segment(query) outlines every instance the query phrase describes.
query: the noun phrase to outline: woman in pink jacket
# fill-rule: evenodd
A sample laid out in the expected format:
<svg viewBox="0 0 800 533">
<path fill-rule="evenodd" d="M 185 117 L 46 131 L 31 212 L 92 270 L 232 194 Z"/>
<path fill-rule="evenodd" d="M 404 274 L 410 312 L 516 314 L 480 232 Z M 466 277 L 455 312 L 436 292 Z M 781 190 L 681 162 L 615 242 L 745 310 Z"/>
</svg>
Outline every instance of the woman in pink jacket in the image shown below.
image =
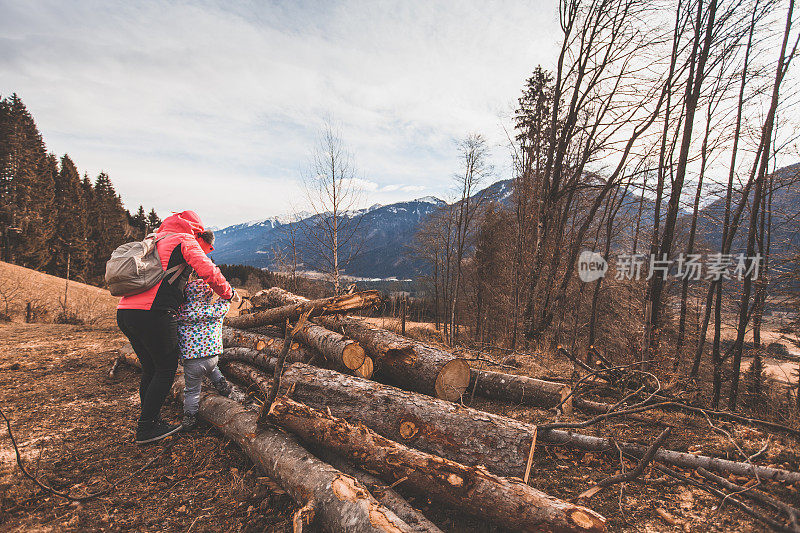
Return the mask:
<svg viewBox="0 0 800 533">
<path fill-rule="evenodd" d="M 231 300 L 236 293 L 217 267 L 206 254 L 213 250 L 213 239 L 209 238 L 207 243 L 203 236 L 211 234 L 206 232 L 197 214 L 192 211 L 183 211 L 166 218 L 156 233 L 163 237 L 155 244 L 164 270 L 182 265 L 186 265 L 178 276 L 165 279 L 151 289 L 135 295 L 122 297 L 117 308 L 117 321 L 120 328 L 128 338 L 143 367 L 139 391 L 141 404 L 141 411 L 136 432 L 136 444 L 144 444 L 157 441 L 178 431 L 181 426 L 168 424 L 160 420 L 160 411 L 174 380 L 179 360 L 177 329 L 177 311 L 184 299 L 183 291 L 192 270 L 196 271 L 198 276 L 207 282 L 222 299 Z"/>
</svg>

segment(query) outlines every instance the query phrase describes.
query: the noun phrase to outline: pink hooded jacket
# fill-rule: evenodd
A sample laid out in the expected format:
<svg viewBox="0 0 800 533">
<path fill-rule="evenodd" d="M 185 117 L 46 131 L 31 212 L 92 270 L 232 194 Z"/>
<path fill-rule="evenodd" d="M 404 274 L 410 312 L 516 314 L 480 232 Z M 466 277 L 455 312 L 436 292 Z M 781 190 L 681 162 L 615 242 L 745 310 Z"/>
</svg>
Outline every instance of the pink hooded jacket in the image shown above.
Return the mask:
<svg viewBox="0 0 800 533">
<path fill-rule="evenodd" d="M 202 249 L 197 236 L 205 230 L 198 215 L 192 211 L 185 211 L 171 215 L 166 218 L 156 232 L 157 234 L 166 233 L 176 234 L 165 237 L 156 244 L 162 267 L 166 270 L 170 258 L 176 247 L 181 246 L 180 251 L 189 267 L 195 270 L 200 278 L 206 281 L 220 297 L 227 300 L 232 297 L 232 288 L 220 271 Z M 164 280 L 149 290 L 135 295 L 122 297 L 116 309 L 131 309 L 150 310 Z"/>
</svg>

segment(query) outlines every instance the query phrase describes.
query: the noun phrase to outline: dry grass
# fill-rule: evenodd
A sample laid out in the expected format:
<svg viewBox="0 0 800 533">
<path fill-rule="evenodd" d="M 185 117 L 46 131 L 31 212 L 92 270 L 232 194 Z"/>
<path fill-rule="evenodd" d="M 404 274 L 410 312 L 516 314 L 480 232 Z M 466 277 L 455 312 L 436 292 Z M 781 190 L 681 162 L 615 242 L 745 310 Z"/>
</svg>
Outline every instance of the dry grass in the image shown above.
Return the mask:
<svg viewBox="0 0 800 533">
<path fill-rule="evenodd" d="M 115 309 L 119 299 L 113 296 L 105 289 L 73 281 L 67 283 L 65 279 L 0 261 L 0 313 L 9 315 L 13 321 L 25 321 L 26 307 L 29 302 L 35 314 L 36 321 L 53 322 L 62 313 L 73 314 L 84 323 L 101 326 L 111 326 L 115 324 Z"/>
</svg>

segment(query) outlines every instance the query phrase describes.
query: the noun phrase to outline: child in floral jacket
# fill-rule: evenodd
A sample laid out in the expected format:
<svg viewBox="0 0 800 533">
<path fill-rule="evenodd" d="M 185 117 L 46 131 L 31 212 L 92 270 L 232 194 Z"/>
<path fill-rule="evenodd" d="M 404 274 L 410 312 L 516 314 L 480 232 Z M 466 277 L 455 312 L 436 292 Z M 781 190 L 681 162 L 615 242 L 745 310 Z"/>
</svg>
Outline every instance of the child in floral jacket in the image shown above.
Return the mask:
<svg viewBox="0 0 800 533">
<path fill-rule="evenodd" d="M 230 307 L 230 301 L 226 300 L 213 301 L 214 292 L 204 280 L 198 279 L 187 284 L 184 291 L 185 301 L 178 310 L 178 345 L 184 370 L 185 387 L 183 429 L 190 430 L 196 426 L 196 417 L 199 407 L 199 400 L 203 377 L 208 375 L 217 391 L 224 396 L 230 396 L 232 389 L 218 368 L 218 356 L 223 352 L 222 325 L 224 318 Z"/>
</svg>

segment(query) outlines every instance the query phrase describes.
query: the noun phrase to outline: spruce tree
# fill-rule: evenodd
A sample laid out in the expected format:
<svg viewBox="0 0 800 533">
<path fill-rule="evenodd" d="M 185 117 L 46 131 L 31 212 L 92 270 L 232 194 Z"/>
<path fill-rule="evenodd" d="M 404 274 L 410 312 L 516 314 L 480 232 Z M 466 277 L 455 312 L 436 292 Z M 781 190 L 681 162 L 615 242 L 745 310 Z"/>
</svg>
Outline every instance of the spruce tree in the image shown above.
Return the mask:
<svg viewBox="0 0 800 533">
<path fill-rule="evenodd" d="M 0 102 L 0 238 L 2 242 L 3 258 L 29 267 L 41 268 L 47 259 L 47 247 L 51 230 L 52 190 L 53 168 L 49 161 L 41 135 L 31 115 L 21 100 L 14 94 Z"/>
<path fill-rule="evenodd" d="M 125 212 L 121 200 L 114 189 L 107 173 L 101 173 L 95 180 L 92 199 L 92 222 L 90 230 L 90 240 L 92 244 L 92 256 L 91 277 L 97 277 L 102 276 L 105 270 L 105 264 L 114 249 L 125 241 L 126 231 Z"/>
<path fill-rule="evenodd" d="M 70 265 L 70 278 L 86 280 L 89 256 L 88 225 L 89 216 L 88 199 L 77 169 L 68 155 L 64 155 L 61 160 L 61 167 L 55 181 L 56 230 L 52 238 L 52 246 L 53 254 L 49 269 L 54 275 L 65 276 L 68 258 Z"/>
<path fill-rule="evenodd" d="M 149 232 L 154 232 L 162 223 L 162 221 L 157 214 L 154 208 L 148 213 L 148 222 Z"/>
<path fill-rule="evenodd" d="M 146 213 L 142 205 L 140 205 L 136 214 L 131 217 L 131 226 L 136 229 L 137 234 L 137 238 L 144 238 L 144 237 L 148 230 L 148 221 Z"/>
</svg>

